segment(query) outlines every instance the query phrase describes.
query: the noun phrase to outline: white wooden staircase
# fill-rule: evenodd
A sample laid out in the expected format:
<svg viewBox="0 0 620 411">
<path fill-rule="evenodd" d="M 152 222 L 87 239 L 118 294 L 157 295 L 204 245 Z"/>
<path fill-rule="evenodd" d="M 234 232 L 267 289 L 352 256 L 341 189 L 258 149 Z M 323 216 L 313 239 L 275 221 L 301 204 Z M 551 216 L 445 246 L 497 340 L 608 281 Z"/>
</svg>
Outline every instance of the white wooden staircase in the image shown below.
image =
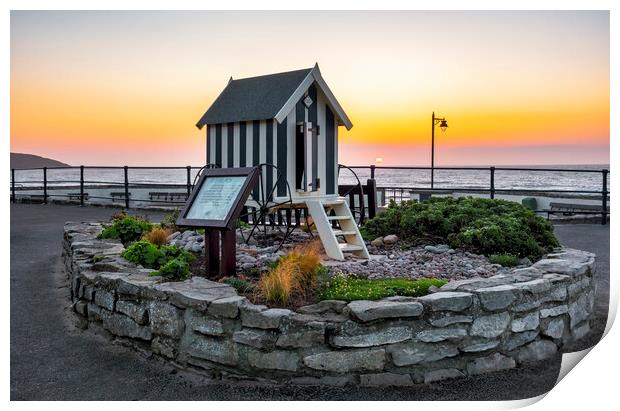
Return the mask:
<svg viewBox="0 0 620 411">
<path fill-rule="evenodd" d="M 344 198 L 340 197 L 333 199 L 304 199 L 304 201 L 317 229 L 318 233 L 328 256 L 336 260 L 344 260 L 344 253 L 351 253 L 358 257 L 368 259 L 369 254 L 363 239 L 360 233 L 357 225 L 347 203 Z M 332 222 L 338 221 L 339 228 L 333 228 Z M 344 244 L 338 241 L 339 238 L 344 239 Z"/>
</svg>

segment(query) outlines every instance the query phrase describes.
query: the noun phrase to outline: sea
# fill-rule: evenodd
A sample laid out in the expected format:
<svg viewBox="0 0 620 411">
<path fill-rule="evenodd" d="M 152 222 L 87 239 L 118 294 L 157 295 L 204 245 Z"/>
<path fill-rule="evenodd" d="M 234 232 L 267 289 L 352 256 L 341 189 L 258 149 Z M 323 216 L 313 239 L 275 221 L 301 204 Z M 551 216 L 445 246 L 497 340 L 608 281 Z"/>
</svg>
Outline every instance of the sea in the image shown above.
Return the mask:
<svg viewBox="0 0 620 411">
<path fill-rule="evenodd" d="M 503 189 L 526 190 L 530 189 L 539 190 L 601 191 L 603 186 L 602 173 L 586 172 L 592 170 L 610 169 L 608 164 L 603 165 L 508 166 L 504 167 L 535 169 L 530 171 L 496 169 L 494 175 L 495 188 L 499 190 Z M 451 188 L 488 189 L 490 182 L 490 172 L 488 168 L 483 170 L 434 170 L 434 188 Z M 382 169 L 375 169 L 375 177 L 378 187 L 413 187 L 417 188 L 430 187 L 430 170 L 404 169 Z M 161 169 L 153 168 L 130 168 L 128 172 L 128 181 L 133 184 L 187 185 L 187 171 L 185 167 Z M 113 184 L 123 185 L 124 181 L 124 172 L 122 168 L 84 168 L 84 180 L 86 185 Z M 60 186 L 80 186 L 80 168 L 69 169 L 47 169 L 47 182 L 49 187 Z M 43 179 L 43 170 L 15 170 L 15 185 L 22 188 L 41 186 Z M 339 184 L 344 185 L 355 184 L 359 178 L 363 185 L 370 176 L 370 168 L 348 170 L 343 167 L 339 176 Z M 199 169 L 193 167 L 189 178 L 193 182 Z M 558 171 L 561 169 L 579 170 L 579 172 Z M 610 174 L 607 175 L 609 191 Z"/>
</svg>

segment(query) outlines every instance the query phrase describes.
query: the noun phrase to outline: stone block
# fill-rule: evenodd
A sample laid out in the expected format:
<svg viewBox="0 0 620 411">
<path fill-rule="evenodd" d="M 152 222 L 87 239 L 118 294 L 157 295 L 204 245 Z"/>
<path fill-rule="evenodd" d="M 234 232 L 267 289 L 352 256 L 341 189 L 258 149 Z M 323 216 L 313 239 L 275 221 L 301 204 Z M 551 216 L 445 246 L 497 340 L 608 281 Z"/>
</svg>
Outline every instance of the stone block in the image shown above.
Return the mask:
<svg viewBox="0 0 620 411">
<path fill-rule="evenodd" d="M 517 360 L 520 362 L 528 362 L 539 361 L 553 357 L 557 352 L 557 347 L 552 341 L 546 340 L 538 340 L 533 342 L 532 342 L 520 349 L 517 355 Z"/>
<path fill-rule="evenodd" d="M 175 338 L 179 338 L 183 332 L 185 327 L 181 310 L 169 304 L 156 301 L 151 301 L 148 307 L 150 323 L 150 327 L 153 333 L 167 336 Z"/>
<path fill-rule="evenodd" d="M 216 320 L 205 318 L 194 318 L 192 326 L 193 331 L 204 335 L 215 336 L 220 336 L 224 335 L 224 330 L 223 326 L 221 322 Z"/>
<path fill-rule="evenodd" d="M 132 319 L 137 323 L 141 325 L 147 324 L 148 320 L 148 314 L 146 308 L 140 304 L 131 301 L 119 300 L 116 304 L 116 311 L 117 311 L 128 316 Z"/>
<path fill-rule="evenodd" d="M 233 333 L 233 341 L 240 344 L 250 346 L 261 349 L 268 349 L 273 348 L 277 338 L 277 336 L 274 332 L 270 331 L 254 329 L 242 329 L 244 330 L 237 331 Z"/>
<path fill-rule="evenodd" d="M 417 302 L 380 301 L 372 301 L 361 300 L 355 301 L 348 304 L 351 314 L 356 318 L 362 321 L 366 322 L 384 318 L 400 318 L 419 317 L 424 311 L 423 305 Z"/>
<path fill-rule="evenodd" d="M 542 271 L 550 273 L 561 273 L 573 276 L 577 276 L 585 274 L 588 271 L 589 267 L 587 262 L 576 261 L 572 259 L 553 258 L 540 259 L 534 266 L 534 267 Z"/>
<path fill-rule="evenodd" d="M 98 288 L 97 288 L 95 292 L 94 299 L 95 304 L 110 311 L 114 311 L 115 301 L 115 296 L 113 290 L 112 292 Z"/>
<path fill-rule="evenodd" d="M 87 316 L 89 320 L 94 321 L 101 321 L 102 319 L 102 312 L 105 310 L 98 306 L 93 303 L 88 303 L 87 306 Z"/>
<path fill-rule="evenodd" d="M 340 314 L 347 305 L 347 302 L 338 300 L 324 300 L 315 304 L 304 306 L 297 309 L 297 312 L 304 314 L 322 314 L 326 312 L 334 312 Z"/>
<path fill-rule="evenodd" d="M 325 326 L 321 323 L 310 323 L 306 328 L 293 332 L 282 332 L 277 339 L 276 346 L 283 348 L 300 348 L 309 347 L 322 344 L 325 342 Z"/>
<path fill-rule="evenodd" d="M 292 314 L 291 310 L 274 308 L 270 309 L 263 309 L 262 306 L 252 306 L 254 307 L 259 307 L 259 309 L 251 309 L 251 306 L 243 306 L 241 310 L 241 317 L 243 326 L 248 327 L 266 329 L 277 329 L 279 326 L 282 318 L 290 316 Z"/>
<path fill-rule="evenodd" d="M 587 321 L 575 327 L 572 331 L 572 335 L 575 340 L 580 339 L 586 336 L 591 330 L 588 322 Z"/>
<path fill-rule="evenodd" d="M 507 328 L 510 321 L 510 316 L 507 312 L 503 312 L 497 314 L 482 316 L 475 319 L 471 327 L 470 332 L 471 336 L 479 336 L 487 338 L 494 338 L 500 336 Z"/>
<path fill-rule="evenodd" d="M 551 284 L 550 281 L 543 279 L 536 279 L 531 281 L 516 283 L 515 282 L 514 287 L 520 290 L 526 291 L 533 294 L 539 294 L 548 292 L 551 288 Z"/>
<path fill-rule="evenodd" d="M 465 310 L 471 306 L 473 302 L 473 297 L 471 293 L 461 292 L 445 292 L 441 291 L 436 293 L 427 295 L 419 298 L 419 299 L 424 305 L 429 307 L 433 311 L 455 311 L 457 312 Z"/>
<path fill-rule="evenodd" d="M 565 322 L 563 318 L 555 318 L 545 323 L 541 327 L 541 331 L 543 335 L 548 336 L 552 338 L 559 339 L 563 337 L 565 326 Z"/>
<path fill-rule="evenodd" d="M 503 345 L 507 351 L 511 351 L 518 347 L 530 342 L 534 340 L 538 336 L 539 332 L 537 331 L 523 331 L 525 332 L 514 333 L 508 338 L 506 340 Z"/>
<path fill-rule="evenodd" d="M 492 372 L 510 369 L 515 367 L 516 364 L 513 358 L 497 353 L 495 353 L 485 357 L 478 358 L 467 364 L 467 371 L 469 375 L 475 375 Z"/>
<path fill-rule="evenodd" d="M 430 324 L 436 327 L 444 327 L 455 324 L 466 323 L 473 323 L 473 317 L 469 315 L 454 315 L 450 313 L 443 313 L 429 319 Z"/>
<path fill-rule="evenodd" d="M 471 340 L 467 344 L 460 347 L 460 351 L 469 353 L 480 352 L 486 351 L 497 347 L 499 344 L 499 340 L 492 340 L 476 339 Z"/>
<path fill-rule="evenodd" d="M 120 314 L 103 311 L 102 313 L 103 327 L 113 334 L 117 336 L 133 338 L 149 341 L 152 339 L 152 334 L 148 327 L 141 326 L 128 317 Z"/>
<path fill-rule="evenodd" d="M 251 350 L 248 354 L 247 358 L 250 365 L 255 368 L 289 371 L 296 371 L 299 367 L 300 356 L 296 352 L 284 351 L 274 351 L 265 353 L 265 352 Z"/>
<path fill-rule="evenodd" d="M 191 279 L 181 282 L 171 282 L 159 284 L 153 287 L 157 290 L 165 293 L 173 304 L 185 308 L 192 308 L 201 311 L 206 311 L 209 304 L 214 301 L 223 298 L 237 296 L 236 291 L 230 285 L 215 282 L 199 277 L 192 277 Z"/>
<path fill-rule="evenodd" d="M 565 314 L 568 312 L 568 306 L 566 305 L 558 305 L 558 306 L 546 308 L 540 310 L 540 318 L 542 318 L 555 317 L 560 315 Z"/>
<path fill-rule="evenodd" d="M 419 343 L 417 342 L 409 345 L 393 346 L 388 347 L 388 351 L 391 355 L 392 361 L 396 366 L 404 366 L 413 365 L 426 362 L 432 362 L 440 360 L 444 358 L 458 356 L 458 350 L 456 346 L 448 343 Z"/>
<path fill-rule="evenodd" d="M 387 327 L 389 328 L 370 329 L 364 333 L 352 335 L 335 335 L 331 341 L 331 345 L 338 347 L 369 347 L 400 342 L 409 340 L 412 336 L 411 329 L 408 327 Z M 361 329 L 362 333 L 364 330 L 362 327 Z"/>
<path fill-rule="evenodd" d="M 459 340 L 467 336 L 467 330 L 462 328 L 441 328 L 437 329 L 430 329 L 421 331 L 416 334 L 416 339 L 423 342 L 438 342 L 448 340 L 454 341 L 455 340 Z"/>
<path fill-rule="evenodd" d="M 386 353 L 384 349 L 378 349 L 374 350 L 337 351 L 326 352 L 310 355 L 303 358 L 304 365 L 313 369 L 330 372 L 343 373 L 360 370 L 367 370 L 371 371 L 378 370 L 382 370 L 385 365 L 386 359 Z"/>
<path fill-rule="evenodd" d="M 513 303 L 516 299 L 515 288 L 513 285 L 500 285 L 492 287 L 478 289 L 477 293 L 483 308 L 489 311 L 493 311 L 505 309 Z"/>
<path fill-rule="evenodd" d="M 511 330 L 514 332 L 521 332 L 530 330 L 534 330 L 538 328 L 540 321 L 539 316 L 539 312 L 534 312 L 529 314 L 522 317 L 514 318 L 511 324 Z"/>
<path fill-rule="evenodd" d="M 233 296 L 216 300 L 211 303 L 208 308 L 208 311 L 210 315 L 231 318 L 236 318 L 239 313 L 239 306 L 242 304 L 247 302 L 247 298 L 239 296 Z"/>
<path fill-rule="evenodd" d="M 568 312 L 570 319 L 570 324 L 571 328 L 588 318 L 590 314 L 591 304 L 589 300 L 589 294 L 582 294 L 576 301 L 568 305 Z"/>
<path fill-rule="evenodd" d="M 187 349 L 187 352 L 190 356 L 222 364 L 231 365 L 236 365 L 239 358 L 235 343 L 231 340 L 208 337 L 198 337 L 193 340 Z"/>
<path fill-rule="evenodd" d="M 446 369 L 440 369 L 428 371 L 424 374 L 424 383 L 430 383 L 449 379 L 460 378 L 465 377 L 465 374 L 461 370 L 453 368 Z"/>
<path fill-rule="evenodd" d="M 413 380 L 409 374 L 383 373 L 377 374 L 364 374 L 360 375 L 360 385 L 364 387 L 378 387 L 401 386 L 409 386 L 413 385 Z"/>
</svg>

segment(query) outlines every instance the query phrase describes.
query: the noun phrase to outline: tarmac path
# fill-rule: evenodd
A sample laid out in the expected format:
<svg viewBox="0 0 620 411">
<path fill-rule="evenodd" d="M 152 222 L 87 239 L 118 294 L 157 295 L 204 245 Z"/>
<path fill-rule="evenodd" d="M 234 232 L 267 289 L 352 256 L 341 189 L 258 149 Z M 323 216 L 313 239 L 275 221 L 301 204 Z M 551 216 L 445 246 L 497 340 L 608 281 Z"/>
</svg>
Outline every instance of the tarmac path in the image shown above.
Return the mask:
<svg viewBox="0 0 620 411">
<path fill-rule="evenodd" d="M 305 387 L 284 385 L 262 385 L 254 383 L 220 383 L 189 372 L 179 371 L 159 359 L 109 341 L 106 336 L 78 329 L 73 323 L 65 276 L 60 263 L 63 224 L 67 221 L 107 220 L 116 209 L 76 206 L 11 204 L 10 261 L 10 387 L 12 400 L 498 400 L 530 398 L 552 389 L 559 371 L 560 357 L 541 363 L 536 366 L 422 386 L 386 389 Z M 567 246 L 595 252 L 598 257 L 596 307 L 598 319 L 587 342 L 573 349 L 585 349 L 599 340 L 605 323 L 609 290 L 609 226 L 591 225 L 563 225 L 555 228 L 558 238 Z M 161 218 L 161 213 L 148 213 L 151 220 Z"/>
</svg>

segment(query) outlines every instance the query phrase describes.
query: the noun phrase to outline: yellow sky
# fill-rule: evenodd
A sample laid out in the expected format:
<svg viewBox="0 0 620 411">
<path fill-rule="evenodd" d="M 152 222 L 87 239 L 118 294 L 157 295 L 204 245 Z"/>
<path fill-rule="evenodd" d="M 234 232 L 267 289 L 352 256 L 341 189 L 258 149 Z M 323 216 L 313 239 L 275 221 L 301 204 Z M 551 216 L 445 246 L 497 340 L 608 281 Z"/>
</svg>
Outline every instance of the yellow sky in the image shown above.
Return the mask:
<svg viewBox="0 0 620 411">
<path fill-rule="evenodd" d="M 355 125 L 351 131 L 341 130 L 341 162 L 365 164 L 382 155 L 386 164 L 425 164 L 428 159 L 432 110 L 448 119 L 448 132 L 437 131 L 438 164 L 530 164 L 533 158 L 555 164 L 609 162 L 609 16 L 607 12 L 12 12 L 11 17 L 11 150 L 49 156 L 72 164 L 195 165 L 204 163 L 204 134 L 193 126 L 224 86 L 231 75 L 236 78 L 309 67 L 318 62 L 324 77 Z M 488 158 L 458 156 L 459 150 L 482 147 Z M 525 146 L 531 151 L 549 151 L 545 157 L 522 154 Z"/>
</svg>

